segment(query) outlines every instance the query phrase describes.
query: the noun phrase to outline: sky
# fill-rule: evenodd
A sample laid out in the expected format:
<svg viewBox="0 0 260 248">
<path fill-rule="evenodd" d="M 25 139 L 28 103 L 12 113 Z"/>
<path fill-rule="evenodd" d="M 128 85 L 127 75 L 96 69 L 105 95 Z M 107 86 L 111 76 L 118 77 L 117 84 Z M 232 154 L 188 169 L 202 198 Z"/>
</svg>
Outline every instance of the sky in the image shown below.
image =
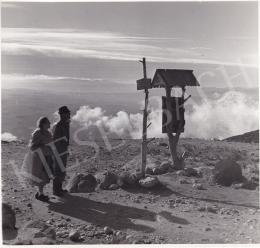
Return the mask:
<svg viewBox="0 0 260 248">
<path fill-rule="evenodd" d="M 96 85 L 100 82 L 110 85 L 114 83 L 129 84 L 135 84 L 136 80 L 142 77 L 142 68 L 138 60 L 143 57 L 147 58 L 148 77 L 153 77 L 156 68 L 175 69 L 192 69 L 202 87 L 225 87 L 229 86 L 258 87 L 258 51 L 257 2 L 163 2 L 93 3 L 28 3 L 2 2 L 1 14 L 2 30 L 2 87 L 8 86 L 21 87 L 26 82 L 30 81 L 36 84 L 67 80 L 92 82 Z M 104 91 L 110 91 L 108 86 Z"/>
</svg>

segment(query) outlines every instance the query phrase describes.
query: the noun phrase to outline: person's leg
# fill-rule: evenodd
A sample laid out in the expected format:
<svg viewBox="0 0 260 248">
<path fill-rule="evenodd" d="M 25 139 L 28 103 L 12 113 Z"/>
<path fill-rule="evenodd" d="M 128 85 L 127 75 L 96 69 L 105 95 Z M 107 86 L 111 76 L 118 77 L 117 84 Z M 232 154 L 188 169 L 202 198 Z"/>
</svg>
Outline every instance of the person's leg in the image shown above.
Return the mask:
<svg viewBox="0 0 260 248">
<path fill-rule="evenodd" d="M 59 165 L 57 161 L 55 161 L 54 177 L 53 182 L 53 193 L 56 195 L 60 195 L 66 191 L 62 189 L 62 185 L 65 178 L 66 172 L 65 174 L 64 168 L 66 168 L 67 160 L 67 156 L 66 154 L 62 156 L 61 155 L 62 166 Z"/>
<path fill-rule="evenodd" d="M 38 191 L 35 196 L 36 199 L 42 201 L 49 201 L 49 197 L 44 195 L 43 191 L 45 184 L 41 184 L 39 185 L 38 186 Z"/>
<path fill-rule="evenodd" d="M 44 185 L 39 185 L 38 187 L 38 191 L 39 195 L 43 195 L 43 191 Z"/>
</svg>

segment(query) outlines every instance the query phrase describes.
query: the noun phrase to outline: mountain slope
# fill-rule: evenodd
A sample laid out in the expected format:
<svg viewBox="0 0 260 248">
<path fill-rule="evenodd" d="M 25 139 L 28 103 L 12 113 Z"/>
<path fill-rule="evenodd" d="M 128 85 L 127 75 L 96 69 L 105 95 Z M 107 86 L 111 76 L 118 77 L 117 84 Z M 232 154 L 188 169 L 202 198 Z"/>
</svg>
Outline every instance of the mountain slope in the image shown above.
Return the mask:
<svg viewBox="0 0 260 248">
<path fill-rule="evenodd" d="M 224 140 L 231 142 L 236 142 L 253 143 L 259 143 L 259 130 L 255 130 L 255 131 L 248 132 L 241 135 L 238 135 L 230 137 Z"/>
</svg>

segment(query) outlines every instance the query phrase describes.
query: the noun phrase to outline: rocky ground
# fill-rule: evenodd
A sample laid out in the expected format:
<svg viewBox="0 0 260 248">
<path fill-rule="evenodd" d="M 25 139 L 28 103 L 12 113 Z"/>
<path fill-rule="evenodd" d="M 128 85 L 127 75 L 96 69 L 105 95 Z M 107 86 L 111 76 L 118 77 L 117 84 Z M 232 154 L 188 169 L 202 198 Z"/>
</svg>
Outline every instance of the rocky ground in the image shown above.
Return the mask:
<svg viewBox="0 0 260 248">
<path fill-rule="evenodd" d="M 260 243 L 259 204 L 259 186 L 252 189 L 245 189 L 236 184 L 226 187 L 215 184 L 212 180 L 212 172 L 216 163 L 227 157 L 234 156 L 238 158 L 238 163 L 242 169 L 245 178 L 259 181 L 259 159 L 258 144 L 240 143 L 221 141 L 208 141 L 193 139 L 181 139 L 180 144 L 180 152 L 186 151 L 187 155 L 185 162 L 186 168 L 197 168 L 201 173 L 200 177 L 196 176 L 188 176 L 179 171 L 169 170 L 165 173 L 157 176 L 162 185 L 153 189 L 148 189 L 137 187 L 127 189 L 103 190 L 97 187 L 96 191 L 89 193 L 71 193 L 62 199 L 51 195 L 51 184 L 46 188 L 46 192 L 52 197 L 49 203 L 40 202 L 34 199 L 35 189 L 22 182 L 19 173 L 24 156 L 27 150 L 26 142 L 20 142 L 2 143 L 2 193 L 3 201 L 11 205 L 16 214 L 16 231 L 4 231 L 4 244 L 62 244 L 77 243 L 96 244 L 119 243 L 123 244 L 132 243 Z M 67 182 L 75 172 L 95 174 L 102 171 L 108 170 L 117 174 L 125 170 L 132 169 L 139 166 L 140 157 L 140 141 L 136 140 L 110 140 L 110 146 L 99 141 L 97 147 L 89 144 L 78 146 L 72 144 L 68 168 Z M 164 161 L 168 161 L 170 157 L 166 140 L 157 139 L 149 144 L 148 164 L 159 164 Z"/>
</svg>

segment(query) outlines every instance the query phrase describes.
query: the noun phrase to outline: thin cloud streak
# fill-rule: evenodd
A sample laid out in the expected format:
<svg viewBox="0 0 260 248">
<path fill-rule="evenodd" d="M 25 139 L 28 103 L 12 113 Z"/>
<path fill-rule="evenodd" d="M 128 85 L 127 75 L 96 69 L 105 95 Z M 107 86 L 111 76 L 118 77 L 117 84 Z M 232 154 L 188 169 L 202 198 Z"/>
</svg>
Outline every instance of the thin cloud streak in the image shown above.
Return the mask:
<svg viewBox="0 0 260 248">
<path fill-rule="evenodd" d="M 1 77 L 3 82 L 7 82 L 22 81 L 33 81 L 37 80 L 42 81 L 47 81 L 66 80 L 70 80 L 89 81 L 104 81 L 104 79 L 100 78 L 95 78 L 77 77 L 58 76 L 55 76 L 39 74 L 31 75 L 33 74 L 2 74 Z"/>
</svg>

